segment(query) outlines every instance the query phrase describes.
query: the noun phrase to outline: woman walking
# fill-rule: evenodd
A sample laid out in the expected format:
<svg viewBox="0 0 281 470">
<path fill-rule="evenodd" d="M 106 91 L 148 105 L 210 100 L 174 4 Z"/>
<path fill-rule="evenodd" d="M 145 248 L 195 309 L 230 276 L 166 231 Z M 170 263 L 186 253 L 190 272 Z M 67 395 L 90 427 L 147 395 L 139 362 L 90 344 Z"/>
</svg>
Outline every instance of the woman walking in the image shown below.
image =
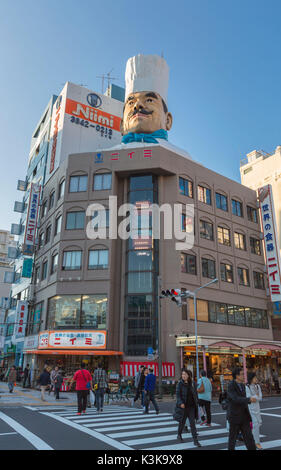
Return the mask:
<svg viewBox="0 0 281 470">
<path fill-rule="evenodd" d="M 251 371 L 248 375 L 248 383 L 246 387 L 246 395 L 248 398 L 255 397 L 257 401 L 248 405 L 252 420 L 252 432 L 255 442 L 257 449 L 262 449 L 260 442 L 260 428 L 262 421 L 260 411 L 260 402 L 262 399 L 262 395 L 261 388 L 257 380 L 256 373 Z"/>
<path fill-rule="evenodd" d="M 192 379 L 192 374 L 190 370 L 182 370 L 182 374 L 181 378 L 178 383 L 176 389 L 176 399 L 177 399 L 175 412 L 173 418 L 179 422 L 178 429 L 178 433 L 177 438 L 183 443 L 182 432 L 184 429 L 187 418 L 189 419 L 190 426 L 193 439 L 194 443 L 197 447 L 202 447 L 198 440 L 198 436 L 195 423 L 198 418 L 198 402 L 196 390 L 195 386 Z"/>
<path fill-rule="evenodd" d="M 8 381 L 9 393 L 13 393 L 14 386 L 16 381 L 16 377 L 17 373 L 16 368 L 15 366 L 12 366 L 8 376 Z"/>
</svg>

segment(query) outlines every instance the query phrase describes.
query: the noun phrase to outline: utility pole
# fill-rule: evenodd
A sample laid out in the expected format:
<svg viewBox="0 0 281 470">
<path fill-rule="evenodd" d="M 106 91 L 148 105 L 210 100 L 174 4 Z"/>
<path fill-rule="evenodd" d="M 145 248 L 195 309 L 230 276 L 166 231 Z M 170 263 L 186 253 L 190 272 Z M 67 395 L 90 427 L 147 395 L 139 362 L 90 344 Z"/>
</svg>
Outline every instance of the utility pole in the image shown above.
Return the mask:
<svg viewBox="0 0 281 470">
<path fill-rule="evenodd" d="M 110 83 L 111 81 L 116 79 L 117 81 L 117 77 L 113 77 L 112 78 L 111 73 L 113 70 L 112 68 L 111 71 L 106 74 L 102 74 L 102 76 L 98 76 L 95 78 L 98 78 L 102 79 L 102 94 L 104 94 L 104 82 L 106 78 L 107 80 L 107 86 L 109 89 Z"/>
<path fill-rule="evenodd" d="M 159 275 L 157 278 L 158 285 L 157 288 L 157 298 L 158 326 L 158 368 L 159 372 L 158 373 L 158 377 L 159 381 L 158 382 L 159 398 L 162 398 L 162 348 L 161 327 L 161 278 Z"/>
</svg>

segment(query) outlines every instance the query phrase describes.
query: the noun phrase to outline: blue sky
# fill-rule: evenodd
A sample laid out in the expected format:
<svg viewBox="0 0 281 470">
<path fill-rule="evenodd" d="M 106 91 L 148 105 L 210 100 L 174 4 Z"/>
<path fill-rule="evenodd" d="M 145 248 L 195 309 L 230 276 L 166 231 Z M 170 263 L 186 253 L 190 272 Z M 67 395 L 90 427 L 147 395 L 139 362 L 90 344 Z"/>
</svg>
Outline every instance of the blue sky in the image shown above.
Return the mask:
<svg viewBox="0 0 281 470">
<path fill-rule="evenodd" d="M 18 222 L 20 216 L 13 212 L 13 203 L 23 195 L 16 190 L 17 180 L 25 177 L 31 134 L 52 94 L 58 94 L 67 80 L 101 92 L 101 81 L 96 77 L 113 69 L 116 84 L 123 86 L 126 60 L 136 54 L 163 54 L 170 67 L 169 108 L 175 118 L 169 140 L 174 144 L 187 150 L 195 160 L 224 175 L 240 181 L 239 162 L 249 152 L 255 149 L 262 149 L 270 153 L 281 143 L 280 123 L 281 95 L 281 0 L 175 0 L 171 2 L 160 0 L 109 0 L 105 1 L 87 0 L 13 0 L 13 2 L 2 2 L 0 21 L 0 151 L 2 166 L 0 174 L 0 228 L 9 229 L 12 222 Z"/>
</svg>

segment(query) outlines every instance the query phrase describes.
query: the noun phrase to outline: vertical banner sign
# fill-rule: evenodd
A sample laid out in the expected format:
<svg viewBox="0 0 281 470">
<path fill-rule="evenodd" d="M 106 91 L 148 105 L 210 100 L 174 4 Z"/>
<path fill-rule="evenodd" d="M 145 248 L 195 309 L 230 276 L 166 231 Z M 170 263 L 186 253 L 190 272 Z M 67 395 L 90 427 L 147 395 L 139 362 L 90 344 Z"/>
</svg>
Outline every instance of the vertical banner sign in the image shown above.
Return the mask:
<svg viewBox="0 0 281 470">
<path fill-rule="evenodd" d="M 281 287 L 280 254 L 280 250 L 277 237 L 277 233 L 275 217 L 275 213 L 272 194 L 272 189 L 271 185 L 267 185 L 258 189 L 260 212 L 264 237 L 264 246 L 266 259 L 268 279 L 271 301 L 273 302 L 277 302 L 281 301 Z"/>
<path fill-rule="evenodd" d="M 38 214 L 39 205 L 41 189 L 41 185 L 32 183 L 31 185 L 29 201 L 27 216 L 23 247 L 23 255 L 32 255 L 35 242 Z"/>
<path fill-rule="evenodd" d="M 21 300 L 17 301 L 16 313 L 15 338 L 20 338 L 25 336 L 25 332 L 28 313 L 28 302 L 26 301 L 19 301 Z"/>
</svg>

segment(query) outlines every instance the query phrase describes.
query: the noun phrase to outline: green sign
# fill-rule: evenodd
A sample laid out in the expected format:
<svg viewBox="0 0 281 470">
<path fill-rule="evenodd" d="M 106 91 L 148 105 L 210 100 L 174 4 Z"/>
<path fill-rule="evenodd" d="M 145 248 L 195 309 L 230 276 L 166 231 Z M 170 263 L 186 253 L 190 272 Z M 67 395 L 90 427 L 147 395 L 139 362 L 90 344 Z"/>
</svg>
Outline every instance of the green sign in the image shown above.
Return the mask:
<svg viewBox="0 0 281 470">
<path fill-rule="evenodd" d="M 32 258 L 25 258 L 23 262 L 22 273 L 22 277 L 31 278 L 32 274 L 32 270 L 33 260 Z"/>
</svg>

